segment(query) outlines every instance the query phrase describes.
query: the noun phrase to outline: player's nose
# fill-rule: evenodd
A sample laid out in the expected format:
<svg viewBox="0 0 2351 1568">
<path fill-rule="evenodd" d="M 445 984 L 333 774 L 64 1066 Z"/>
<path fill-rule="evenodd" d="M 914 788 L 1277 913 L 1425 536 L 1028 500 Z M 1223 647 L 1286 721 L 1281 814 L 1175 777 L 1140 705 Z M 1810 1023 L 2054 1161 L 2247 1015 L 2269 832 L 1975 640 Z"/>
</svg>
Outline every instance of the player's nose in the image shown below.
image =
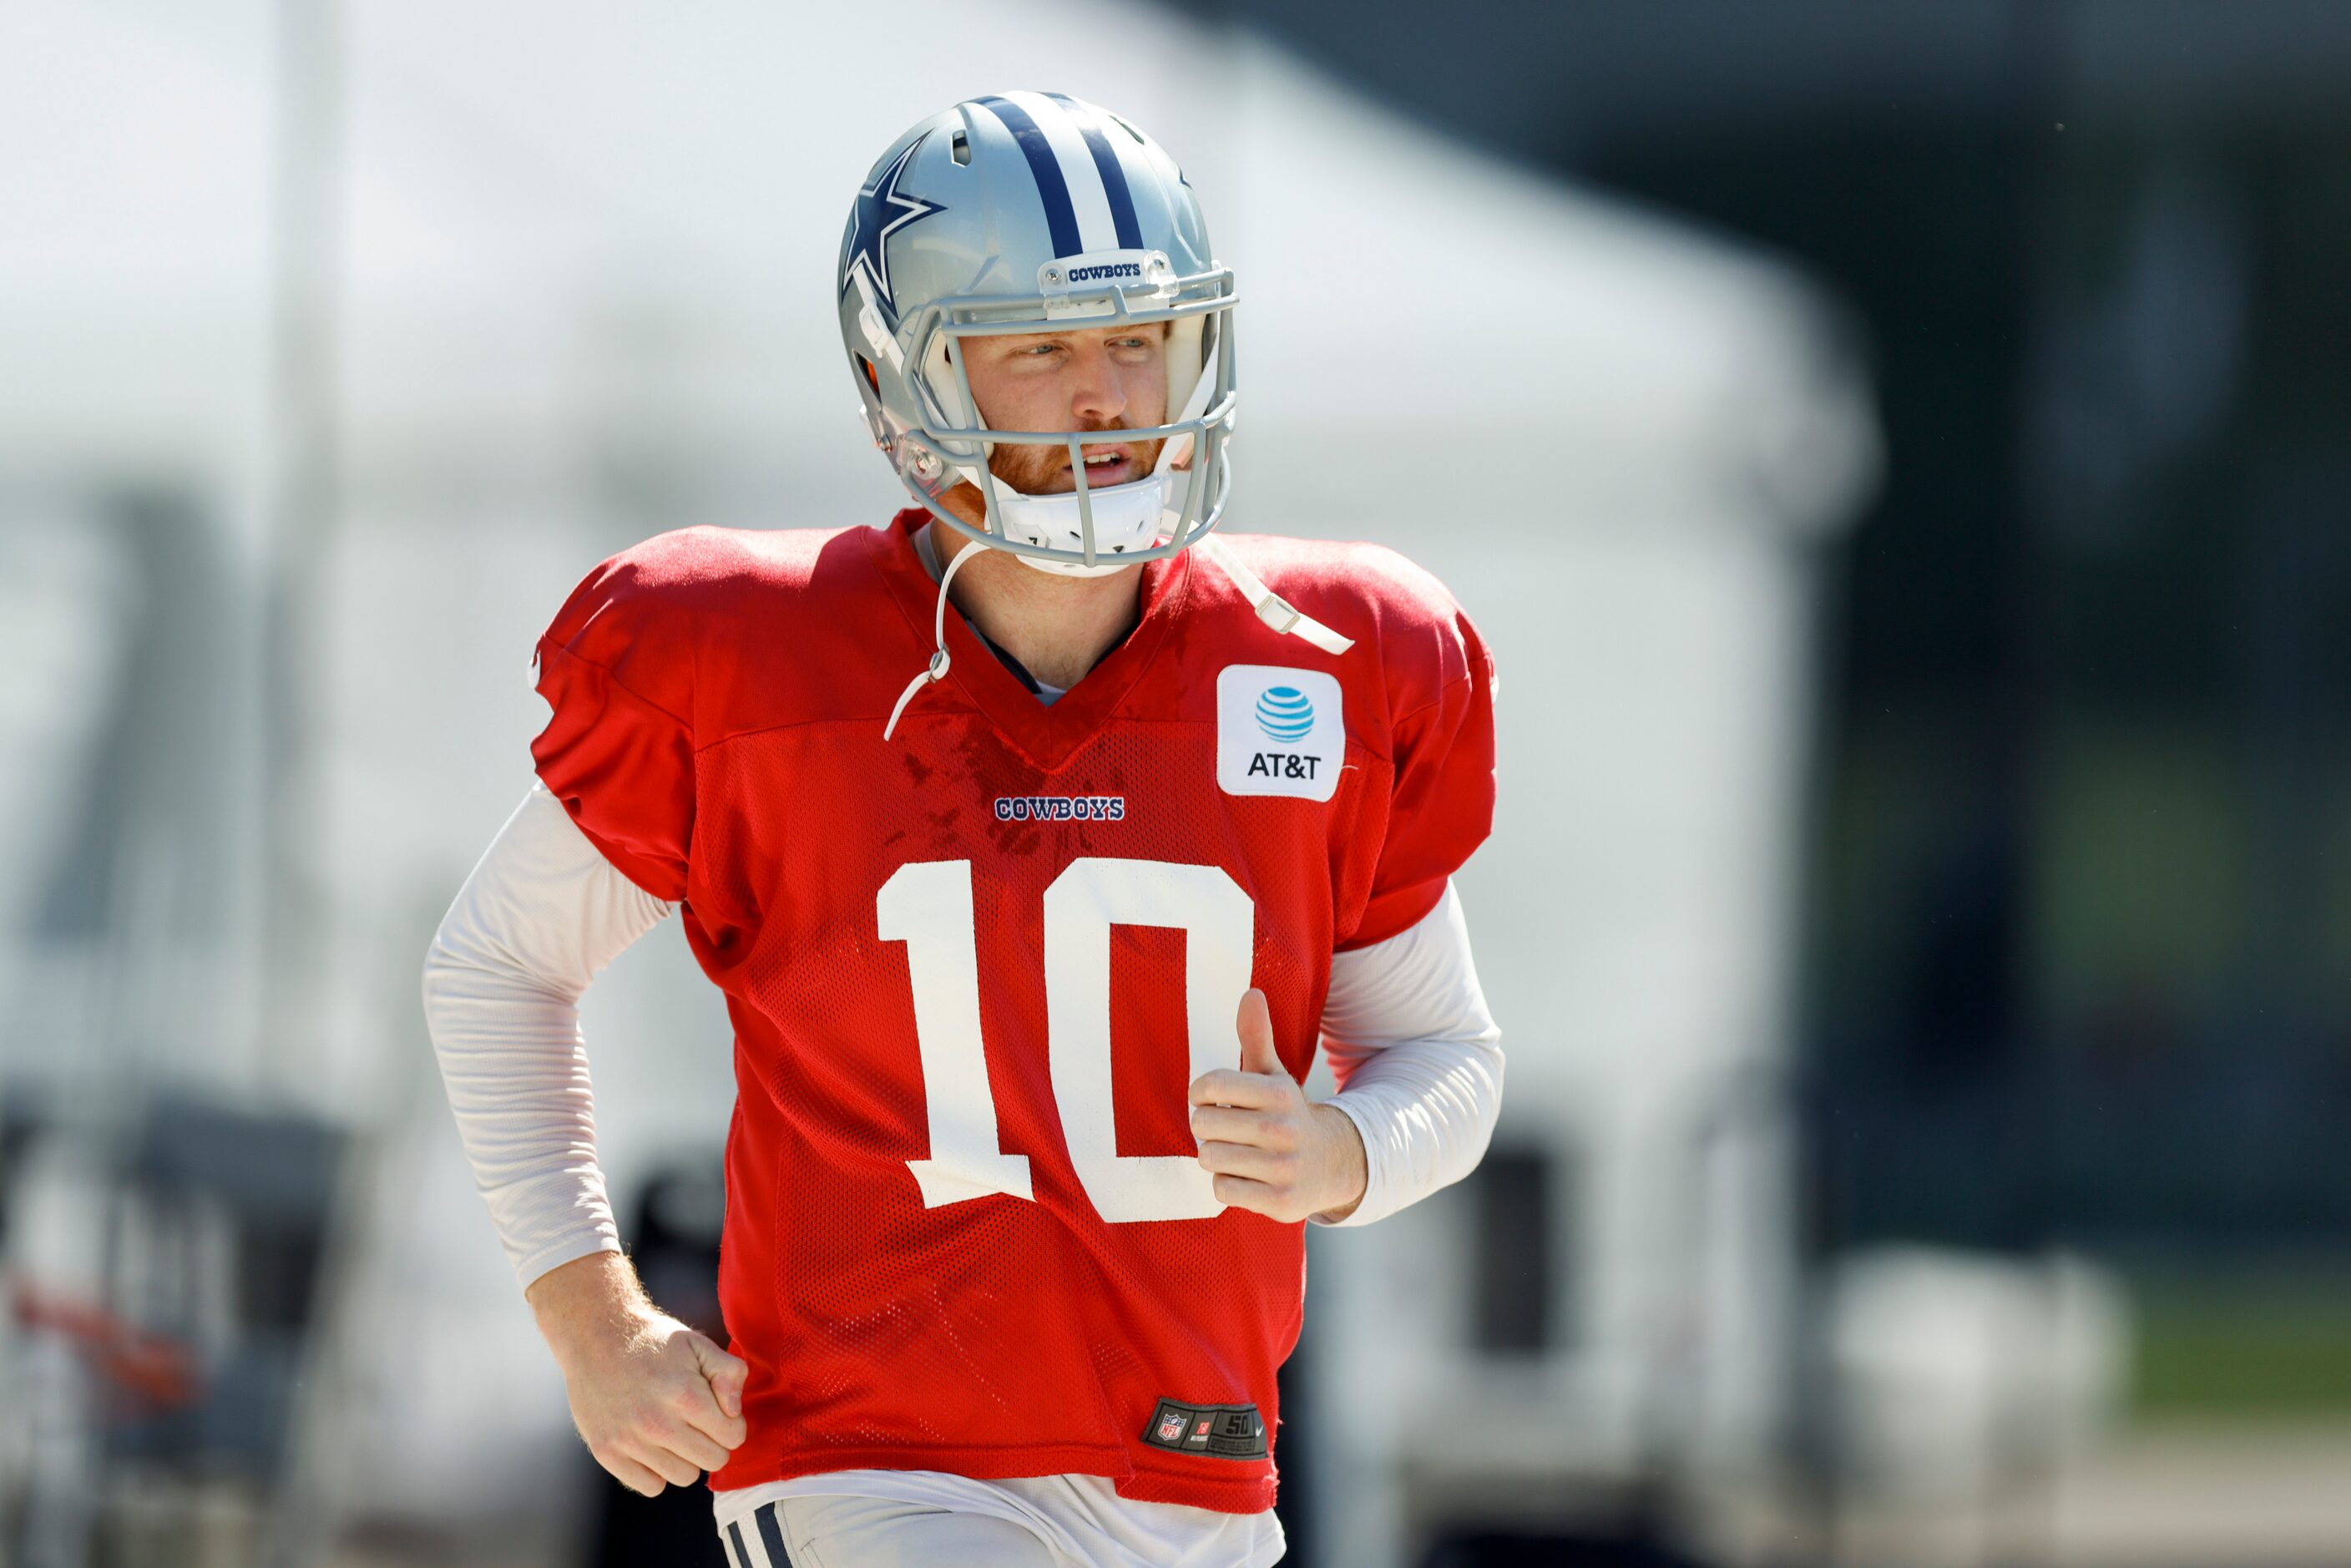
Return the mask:
<svg viewBox="0 0 2351 1568">
<path fill-rule="evenodd" d="M 1107 423 L 1123 413 L 1127 400 L 1105 344 L 1090 344 L 1077 351 L 1072 360 L 1071 411 L 1079 429 Z"/>
</svg>

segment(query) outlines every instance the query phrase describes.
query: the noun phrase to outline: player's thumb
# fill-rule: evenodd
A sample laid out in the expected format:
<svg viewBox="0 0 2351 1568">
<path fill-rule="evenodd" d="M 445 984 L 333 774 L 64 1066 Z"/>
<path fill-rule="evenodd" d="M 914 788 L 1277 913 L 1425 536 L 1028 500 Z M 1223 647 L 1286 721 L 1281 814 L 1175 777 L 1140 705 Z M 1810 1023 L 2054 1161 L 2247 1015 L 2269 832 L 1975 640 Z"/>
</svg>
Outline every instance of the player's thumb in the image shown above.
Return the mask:
<svg viewBox="0 0 2351 1568">
<path fill-rule="evenodd" d="M 1237 1028 L 1241 1047 L 1241 1071 L 1259 1074 L 1287 1073 L 1277 1053 L 1268 1002 L 1262 990 L 1253 988 L 1244 993 L 1238 1010 Z"/>
<path fill-rule="evenodd" d="M 697 1333 L 692 1342 L 698 1366 L 709 1385 L 723 1414 L 730 1419 L 740 1418 L 748 1370 L 747 1364 L 717 1346 L 716 1343 Z"/>
</svg>

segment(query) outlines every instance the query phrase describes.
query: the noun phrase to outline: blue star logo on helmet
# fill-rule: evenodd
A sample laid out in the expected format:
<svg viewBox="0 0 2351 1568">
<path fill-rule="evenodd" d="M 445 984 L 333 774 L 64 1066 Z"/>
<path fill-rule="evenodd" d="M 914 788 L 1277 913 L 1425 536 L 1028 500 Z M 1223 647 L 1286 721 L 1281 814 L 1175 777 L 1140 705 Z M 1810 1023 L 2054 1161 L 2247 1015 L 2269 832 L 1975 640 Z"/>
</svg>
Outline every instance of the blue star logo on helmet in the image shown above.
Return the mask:
<svg viewBox="0 0 2351 1568">
<path fill-rule="evenodd" d="M 1312 703 L 1303 693 L 1292 686 L 1278 685 L 1266 688 L 1256 704 L 1256 719 L 1260 729 L 1272 741 L 1291 746 L 1304 739 L 1311 731 L 1316 721 Z"/>
<path fill-rule="evenodd" d="M 947 210 L 940 204 L 896 189 L 911 160 L 925 138 L 916 137 L 882 171 L 872 185 L 860 190 L 853 208 L 852 230 L 844 256 L 840 289 L 846 293 L 856 272 L 863 270 L 876 299 L 887 309 L 896 312 L 891 286 L 885 241 L 898 230 L 919 220 Z"/>
</svg>

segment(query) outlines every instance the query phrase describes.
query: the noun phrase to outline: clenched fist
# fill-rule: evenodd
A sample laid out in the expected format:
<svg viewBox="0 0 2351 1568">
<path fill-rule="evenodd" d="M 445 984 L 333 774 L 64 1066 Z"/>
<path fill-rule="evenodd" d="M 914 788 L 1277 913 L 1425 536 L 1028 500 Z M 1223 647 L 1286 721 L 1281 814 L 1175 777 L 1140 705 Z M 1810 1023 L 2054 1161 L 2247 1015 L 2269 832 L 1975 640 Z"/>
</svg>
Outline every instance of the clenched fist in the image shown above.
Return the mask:
<svg viewBox="0 0 2351 1568">
<path fill-rule="evenodd" d="M 1288 1223 L 1320 1216 L 1333 1222 L 1352 1213 L 1364 1197 L 1367 1177 L 1365 1148 L 1352 1119 L 1334 1106 L 1311 1101 L 1279 1060 L 1264 992 L 1254 988 L 1243 995 L 1237 1019 L 1241 1068 L 1204 1072 L 1190 1084 L 1191 1123 L 1201 1165 L 1214 1174 L 1213 1193 L 1220 1202 Z"/>
<path fill-rule="evenodd" d="M 646 1496 L 657 1495 L 666 1484 L 690 1486 L 706 1470 L 717 1470 L 747 1435 L 741 1405 L 748 1366 L 705 1335 L 653 1307 L 624 1257 L 608 1251 L 576 1260 L 540 1277 L 526 1292 L 562 1369 L 574 1423 L 596 1460 L 625 1486 Z"/>
</svg>

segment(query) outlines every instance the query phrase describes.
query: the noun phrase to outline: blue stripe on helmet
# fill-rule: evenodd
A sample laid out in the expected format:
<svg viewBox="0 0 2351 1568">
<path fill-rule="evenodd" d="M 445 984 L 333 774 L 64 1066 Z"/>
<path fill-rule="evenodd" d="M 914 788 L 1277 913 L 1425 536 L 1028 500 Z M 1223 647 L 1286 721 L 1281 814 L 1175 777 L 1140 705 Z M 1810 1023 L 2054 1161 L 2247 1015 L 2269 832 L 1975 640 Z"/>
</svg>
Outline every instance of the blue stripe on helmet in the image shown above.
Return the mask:
<svg viewBox="0 0 2351 1568">
<path fill-rule="evenodd" d="M 1122 163 L 1094 114 L 1085 106 L 1066 95 L 1056 93 L 1046 95 L 1072 111 L 1071 117 L 1087 146 L 1102 180 L 1113 218 L 1118 246 L 1129 250 L 1144 248 L 1136 210 Z"/>
<path fill-rule="evenodd" d="M 1029 165 L 1042 201 L 1056 256 L 1078 256 L 1084 250 L 1073 205 L 1059 161 L 1043 132 L 1026 111 L 1004 98 L 990 95 L 977 100 L 1000 120 L 1012 134 Z"/>
</svg>

